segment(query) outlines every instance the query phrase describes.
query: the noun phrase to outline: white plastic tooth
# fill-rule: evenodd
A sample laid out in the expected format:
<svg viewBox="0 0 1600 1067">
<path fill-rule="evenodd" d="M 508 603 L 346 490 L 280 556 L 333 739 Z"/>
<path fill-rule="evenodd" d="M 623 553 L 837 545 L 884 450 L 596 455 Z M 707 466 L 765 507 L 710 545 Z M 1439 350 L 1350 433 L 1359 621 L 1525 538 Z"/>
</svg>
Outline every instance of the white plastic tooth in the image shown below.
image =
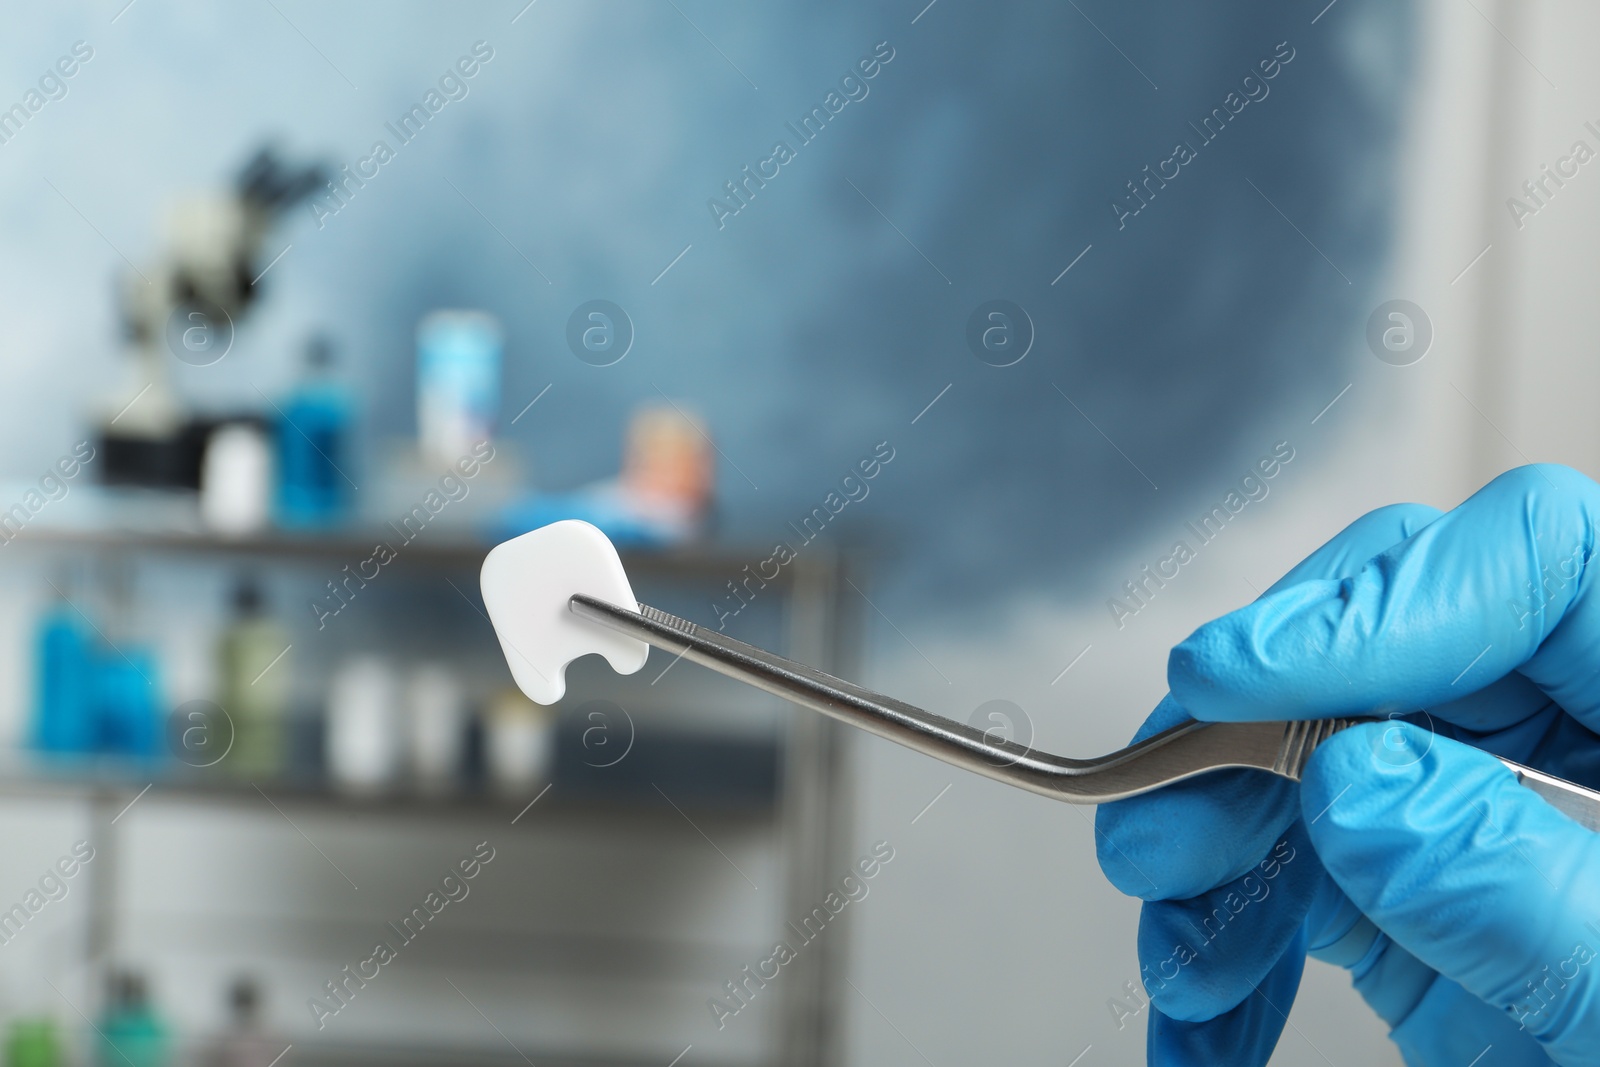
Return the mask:
<svg viewBox="0 0 1600 1067">
<path fill-rule="evenodd" d="M 599 529 L 580 521 L 566 519 L 519 536 L 490 550 L 483 565 L 479 582 L 487 613 L 495 628 L 514 679 L 528 697 L 541 704 L 552 704 L 564 695 L 566 665 L 584 654 L 599 653 L 618 673 L 631 674 L 644 666 L 650 650 L 645 641 L 579 620 L 569 609 L 572 595 L 583 594 L 630 611 L 639 609 L 617 550 Z"/>
</svg>

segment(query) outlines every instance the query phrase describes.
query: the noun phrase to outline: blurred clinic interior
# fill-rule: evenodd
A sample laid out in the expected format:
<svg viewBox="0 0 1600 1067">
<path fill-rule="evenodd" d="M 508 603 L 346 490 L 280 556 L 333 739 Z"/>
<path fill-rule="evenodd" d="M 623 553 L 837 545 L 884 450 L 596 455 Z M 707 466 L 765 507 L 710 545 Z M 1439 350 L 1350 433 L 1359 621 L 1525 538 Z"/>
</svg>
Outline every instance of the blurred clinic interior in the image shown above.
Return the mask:
<svg viewBox="0 0 1600 1067">
<path fill-rule="evenodd" d="M 1046 1065 L 1144 1063 L 1148 1007 L 1135 948 L 1138 908 L 1099 873 L 1092 810 L 1053 803 L 849 729 L 658 651 L 631 677 L 581 659 L 551 708 L 518 694 L 484 610 L 477 570 L 491 545 L 563 517 L 595 522 L 619 545 L 640 601 L 1048 751 L 1087 756 L 1122 747 L 1165 691 L 1167 651 L 1202 622 L 1245 603 L 1360 512 L 1400 499 L 1451 507 L 1497 472 L 1537 459 L 1600 471 L 1591 261 L 1600 236 L 1600 180 L 1584 166 L 1600 145 L 1599 11 L 1573 0 L 1234 0 L 1221 4 L 487 0 L 475 3 L 98 0 L 7 6 L 0 42 L 0 835 L 0 1030 L 6 1064 Z M 1398 1065 L 1400 1058 L 1341 968 L 1311 962 L 1272 1064 Z M 1149 569 L 1226 497 L 1226 522 L 1161 581 Z"/>
</svg>

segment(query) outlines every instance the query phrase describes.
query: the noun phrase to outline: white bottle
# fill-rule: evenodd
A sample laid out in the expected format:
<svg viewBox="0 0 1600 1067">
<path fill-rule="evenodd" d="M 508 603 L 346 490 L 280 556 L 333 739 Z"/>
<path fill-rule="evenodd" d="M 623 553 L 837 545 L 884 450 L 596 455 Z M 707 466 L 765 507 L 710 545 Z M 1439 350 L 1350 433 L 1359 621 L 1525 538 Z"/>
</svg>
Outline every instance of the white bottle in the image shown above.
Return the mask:
<svg viewBox="0 0 1600 1067">
<path fill-rule="evenodd" d="M 430 791 L 446 790 L 455 783 L 462 767 L 467 695 L 458 674 L 441 664 L 424 664 L 413 671 L 408 680 L 406 698 L 410 769 L 420 787 Z"/>
<path fill-rule="evenodd" d="M 551 713 L 515 690 L 508 689 L 497 696 L 488 709 L 485 726 L 486 760 L 491 782 L 497 791 L 510 796 L 531 795 L 547 781 L 554 747 L 554 725 Z"/>
<path fill-rule="evenodd" d="M 268 521 L 273 478 L 272 449 L 265 433 L 254 425 L 242 422 L 225 425 L 212 433 L 207 443 L 202 462 L 200 494 L 200 514 L 205 525 L 216 532 L 230 536 L 240 536 L 263 529 Z"/>
<path fill-rule="evenodd" d="M 336 785 L 357 792 L 373 792 L 392 782 L 398 773 L 402 748 L 399 727 L 399 688 L 393 668 L 376 656 L 360 656 L 347 661 L 335 672 L 328 695 L 325 747 L 327 770 Z"/>
</svg>

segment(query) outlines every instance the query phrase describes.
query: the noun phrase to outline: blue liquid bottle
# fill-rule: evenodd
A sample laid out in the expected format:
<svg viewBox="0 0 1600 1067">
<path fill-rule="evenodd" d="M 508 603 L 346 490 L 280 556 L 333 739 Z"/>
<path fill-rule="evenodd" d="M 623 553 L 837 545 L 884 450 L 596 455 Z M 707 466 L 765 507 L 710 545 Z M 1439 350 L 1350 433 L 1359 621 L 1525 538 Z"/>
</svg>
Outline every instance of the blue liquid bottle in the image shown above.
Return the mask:
<svg viewBox="0 0 1600 1067">
<path fill-rule="evenodd" d="M 37 685 L 33 740 L 39 750 L 54 754 L 84 753 L 93 749 L 95 728 L 94 715 L 96 667 L 92 638 L 84 621 L 63 596 L 59 595 L 39 622 L 36 642 L 37 660 Z"/>
<path fill-rule="evenodd" d="M 119 643 L 119 647 L 104 647 L 99 650 L 97 677 L 97 746 L 100 751 L 146 761 L 161 757 L 163 740 L 158 661 L 152 649 L 142 644 Z"/>
<path fill-rule="evenodd" d="M 94 674 L 93 705 L 95 750 L 100 753 L 150 762 L 162 755 L 165 721 L 163 716 L 158 657 L 152 644 L 144 639 L 137 617 L 135 588 L 131 571 L 117 565 L 104 578 L 106 608 L 104 629 L 93 645 Z"/>
<path fill-rule="evenodd" d="M 336 524 L 346 513 L 352 484 L 346 479 L 350 461 L 350 433 L 353 405 L 346 391 L 332 378 L 332 346 L 323 338 L 313 338 L 307 349 L 308 376 L 283 405 L 275 428 L 278 464 L 278 520 L 283 527 L 294 529 L 318 528 Z"/>
</svg>

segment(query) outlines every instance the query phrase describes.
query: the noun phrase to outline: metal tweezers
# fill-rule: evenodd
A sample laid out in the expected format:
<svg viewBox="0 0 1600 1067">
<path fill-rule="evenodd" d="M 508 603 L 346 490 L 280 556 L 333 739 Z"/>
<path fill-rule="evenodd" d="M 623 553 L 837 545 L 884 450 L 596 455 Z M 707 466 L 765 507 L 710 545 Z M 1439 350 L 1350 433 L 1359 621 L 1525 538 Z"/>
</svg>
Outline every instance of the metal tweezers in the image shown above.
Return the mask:
<svg viewBox="0 0 1600 1067">
<path fill-rule="evenodd" d="M 1097 758 L 1075 759 L 1043 752 L 899 701 L 642 604 L 638 612 L 578 593 L 568 603 L 574 613 L 730 677 L 955 766 L 1048 797 L 1072 803 L 1095 804 L 1145 793 L 1210 771 L 1228 768 L 1255 768 L 1297 781 L 1316 746 L 1334 733 L 1372 718 L 1343 718 L 1297 721 L 1182 723 L 1121 750 Z M 1600 793 L 1501 758 L 1519 781 L 1589 830 L 1600 831 Z"/>
</svg>

